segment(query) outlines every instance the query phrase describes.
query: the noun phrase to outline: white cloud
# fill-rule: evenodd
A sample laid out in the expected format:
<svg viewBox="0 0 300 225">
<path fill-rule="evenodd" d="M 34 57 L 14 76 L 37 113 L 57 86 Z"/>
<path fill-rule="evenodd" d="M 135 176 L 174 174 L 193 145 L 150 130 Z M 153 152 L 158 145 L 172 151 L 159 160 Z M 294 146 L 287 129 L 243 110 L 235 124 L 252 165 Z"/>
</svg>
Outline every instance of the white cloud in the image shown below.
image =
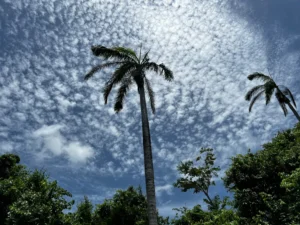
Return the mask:
<svg viewBox="0 0 300 225">
<path fill-rule="evenodd" d="M 62 125 L 52 125 L 48 126 L 44 125 L 43 127 L 35 131 L 33 134 L 34 137 L 43 142 L 45 150 L 49 151 L 55 156 L 66 155 L 66 156 L 70 162 L 75 164 L 80 163 L 85 163 L 94 156 L 94 149 L 88 145 L 84 145 L 77 141 L 67 141 L 61 134 L 60 130 L 65 127 Z M 45 151 L 42 150 L 42 154 L 45 154 Z"/>
<path fill-rule="evenodd" d="M 75 163 L 79 163 L 86 162 L 86 161 L 94 156 L 94 151 L 92 147 L 83 145 L 81 143 L 77 142 L 71 142 L 65 147 L 65 151 L 68 153 L 68 157 L 71 162 Z"/>
<path fill-rule="evenodd" d="M 157 184 L 156 189 L 156 193 L 157 197 L 160 197 L 162 194 L 164 192 L 169 195 L 172 195 L 173 192 L 172 191 L 173 187 L 174 189 L 173 185 L 169 184 L 165 184 L 167 185 L 159 186 Z"/>
</svg>

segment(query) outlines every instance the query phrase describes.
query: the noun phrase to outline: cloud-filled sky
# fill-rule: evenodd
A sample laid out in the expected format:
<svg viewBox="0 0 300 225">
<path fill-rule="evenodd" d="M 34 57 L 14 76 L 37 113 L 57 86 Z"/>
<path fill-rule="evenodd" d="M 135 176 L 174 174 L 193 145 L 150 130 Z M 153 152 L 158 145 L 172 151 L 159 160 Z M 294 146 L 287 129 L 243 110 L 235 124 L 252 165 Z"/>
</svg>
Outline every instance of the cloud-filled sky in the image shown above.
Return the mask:
<svg viewBox="0 0 300 225">
<path fill-rule="evenodd" d="M 60 185 L 73 193 L 74 198 L 80 200 L 85 194 L 96 204 L 113 195 L 116 189 L 124 189 L 131 185 L 145 187 L 144 182 L 141 125 L 138 93 L 135 87 L 128 93 L 124 109 L 118 115 L 113 112 L 114 91 L 109 99 L 109 104 L 105 105 L 101 91 L 105 82 L 111 74 L 112 69 L 103 70 L 87 82 L 82 79 L 91 67 L 104 61 L 91 55 L 90 46 L 100 44 L 108 47 L 119 46 L 128 47 L 138 51 L 142 44 L 142 52 L 150 51 L 149 56 L 152 61 L 163 63 L 173 70 L 175 80 L 170 83 L 153 73 L 147 73 L 155 92 L 157 113 L 149 116 L 152 139 L 158 207 L 162 215 L 173 215 L 172 208 L 202 203 L 202 195 L 196 196 L 191 193 L 182 193 L 171 186 L 178 176 L 176 167 L 180 161 L 194 158 L 201 147 L 211 147 L 215 149 L 218 164 L 222 169 L 220 176 L 230 163 L 229 158 L 238 153 L 246 153 L 248 149 L 257 150 L 280 130 L 292 127 L 297 122 L 292 112 L 285 118 L 274 98 L 266 108 L 263 99 L 256 104 L 250 114 L 244 96 L 247 90 L 258 83 L 247 81 L 247 75 L 257 71 L 272 75 L 278 84 L 287 85 L 295 95 L 296 103 L 300 106 L 300 14 L 300 2 L 296 0 L 270 0 L 260 1 L 238 0 L 158 0 L 153 1 L 65 0 L 2 0 L 0 7 L 0 153 L 10 152 L 20 154 L 22 162 L 32 168 L 42 168 L 47 170 L 52 179 L 57 179 Z M 211 190 L 211 194 L 226 194 L 221 182 Z"/>
</svg>

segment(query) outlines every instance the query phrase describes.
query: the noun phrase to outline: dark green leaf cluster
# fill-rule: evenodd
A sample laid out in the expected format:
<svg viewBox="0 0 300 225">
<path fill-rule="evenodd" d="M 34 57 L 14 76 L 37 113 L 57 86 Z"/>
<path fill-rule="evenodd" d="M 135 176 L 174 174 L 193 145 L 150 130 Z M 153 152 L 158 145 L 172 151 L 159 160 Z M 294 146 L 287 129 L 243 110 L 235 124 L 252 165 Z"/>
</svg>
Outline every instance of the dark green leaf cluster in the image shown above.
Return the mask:
<svg viewBox="0 0 300 225">
<path fill-rule="evenodd" d="M 237 209 L 239 215 L 245 224 L 300 224 L 299 197 L 300 188 L 299 184 L 300 152 L 300 126 L 299 124 L 293 129 L 279 133 L 270 143 L 263 145 L 263 150 L 253 153 L 249 152 L 245 155 L 238 155 L 232 159 L 232 164 L 226 173 L 224 180 L 225 185 L 229 190 L 234 192 L 234 205 Z"/>
<path fill-rule="evenodd" d="M 147 202 L 145 197 L 142 193 L 141 188 L 135 188 L 131 186 L 125 191 L 121 190 L 117 190 L 115 194 L 112 199 L 107 199 L 101 204 L 97 204 L 94 208 L 90 201 L 85 197 L 84 201 L 80 203 L 77 207 L 77 211 L 70 213 L 66 216 L 71 225 L 124 225 L 128 224 L 137 225 L 148 225 L 147 206 Z M 168 218 L 158 217 L 158 225 L 168 225 Z"/>
<path fill-rule="evenodd" d="M 228 209 L 231 203 L 228 196 L 221 199 L 219 195 L 212 197 L 209 194 L 209 187 L 216 185 L 213 179 L 218 177 L 217 173 L 221 168 L 213 166 L 216 159 L 212 149 L 208 148 L 202 148 L 200 151 L 200 155 L 197 157 L 195 162 L 192 161 L 182 162 L 177 168 L 179 172 L 183 177 L 178 179 L 174 186 L 180 188 L 184 192 L 190 190 L 194 190 L 194 193 L 203 193 L 207 197 L 202 200 L 207 204 L 208 210 L 202 210 L 201 205 L 197 205 L 191 209 L 184 208 L 176 209 L 179 213 L 177 213 L 175 218 L 171 222 L 171 224 L 178 225 L 198 225 L 202 224 L 209 225 L 233 225 L 238 224 L 239 219 L 234 209 Z M 194 165 L 199 162 L 198 166 Z"/>
<path fill-rule="evenodd" d="M 201 205 L 197 205 L 191 209 L 188 209 L 184 207 L 179 209 L 174 209 L 180 212 L 176 214 L 176 216 L 171 222 L 172 225 L 238 225 L 239 223 L 239 218 L 234 210 L 230 209 L 224 209 L 212 211 L 202 210 Z"/>
<path fill-rule="evenodd" d="M 18 156 L 9 154 L 0 156 L 0 216 L 0 224 L 13 225 L 27 225 L 42 224 L 49 225 L 62 224 L 64 216 L 63 211 L 65 209 L 70 209 L 73 203 L 66 200 L 65 197 L 71 197 L 71 194 L 67 191 L 58 186 L 56 181 L 49 181 L 47 175 L 43 172 L 37 170 L 33 172 L 28 171 L 24 166 L 18 165 L 20 160 Z"/>
<path fill-rule="evenodd" d="M 200 151 L 200 156 L 197 157 L 195 162 L 191 161 L 183 162 L 177 167 L 179 173 L 183 175 L 183 177 L 179 178 L 175 184 L 174 182 L 174 186 L 180 188 L 184 192 L 185 192 L 191 189 L 196 193 L 204 193 L 206 197 L 205 201 L 209 202 L 209 207 L 214 208 L 216 207 L 213 201 L 210 197 L 208 192 L 210 186 L 215 185 L 215 181 L 211 178 L 219 177 L 217 173 L 220 169 L 219 167 L 214 167 L 215 155 L 214 157 L 213 149 L 207 148 L 202 148 Z M 205 154 L 204 165 L 194 166 L 197 162 L 201 161 L 203 155 Z"/>
</svg>

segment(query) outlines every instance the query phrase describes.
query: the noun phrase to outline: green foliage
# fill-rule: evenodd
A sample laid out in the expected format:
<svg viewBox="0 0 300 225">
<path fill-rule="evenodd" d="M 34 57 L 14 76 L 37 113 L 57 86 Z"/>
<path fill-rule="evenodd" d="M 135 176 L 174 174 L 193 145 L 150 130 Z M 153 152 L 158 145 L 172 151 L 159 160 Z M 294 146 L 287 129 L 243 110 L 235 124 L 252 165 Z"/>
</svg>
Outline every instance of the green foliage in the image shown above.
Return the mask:
<svg viewBox="0 0 300 225">
<path fill-rule="evenodd" d="M 20 161 L 18 156 L 12 155 L 4 155 L 0 157 L 1 167 L 5 165 L 7 169 L 4 174 L 6 174 L 0 180 L 1 210 L 1 224 L 14 225 L 19 225 L 42 224 L 49 225 L 62 224 L 64 215 L 63 212 L 64 209 L 70 209 L 73 203 L 66 200 L 65 196 L 71 197 L 70 193 L 58 186 L 56 181 L 52 182 L 48 180 L 48 176 L 43 172 L 38 171 L 30 172 L 23 166 L 16 164 Z"/>
<path fill-rule="evenodd" d="M 300 223 L 299 216 L 299 191 L 300 145 L 300 124 L 296 128 L 279 133 L 270 143 L 263 145 L 263 150 L 253 153 L 249 152 L 245 155 L 238 155 L 232 159 L 232 165 L 226 172 L 226 176 L 224 180 L 225 185 L 229 190 L 234 192 L 234 204 L 244 224 L 285 224 Z"/>
<path fill-rule="evenodd" d="M 90 225 L 92 222 L 93 205 L 92 204 L 89 200 L 88 197 L 84 196 L 84 200 L 80 203 L 77 205 L 77 209 L 76 213 L 74 213 L 72 217 L 72 225 Z"/>
<path fill-rule="evenodd" d="M 77 210 L 73 213 L 70 213 L 66 215 L 64 220 L 65 224 L 78 225 L 128 225 L 126 224 L 135 225 L 148 225 L 147 206 L 147 202 L 145 197 L 142 193 L 141 188 L 135 188 L 131 186 L 125 191 L 121 190 L 117 190 L 115 194 L 112 199 L 105 199 L 102 204 L 97 204 L 93 211 L 93 206 L 86 196 L 83 201 L 77 206 Z M 158 225 L 168 225 L 169 223 L 168 218 L 164 218 L 158 215 Z"/>
<path fill-rule="evenodd" d="M 203 225 L 201 224 L 210 225 L 233 225 L 238 224 L 238 217 L 235 211 L 231 209 L 225 208 L 230 205 L 229 198 L 225 197 L 222 201 L 218 194 L 213 198 L 209 196 L 209 187 L 215 185 L 213 178 L 219 177 L 217 173 L 221 168 L 214 166 L 215 157 L 212 149 L 208 148 L 202 148 L 200 151 L 200 155 L 197 157 L 195 162 L 191 161 L 181 162 L 177 168 L 179 172 L 183 177 L 179 178 L 174 185 L 176 187 L 181 188 L 182 191 L 185 192 L 191 189 L 194 190 L 194 193 L 204 193 L 205 196 L 204 201 L 208 206 L 208 210 L 202 210 L 201 205 L 197 205 L 192 209 L 190 210 L 185 207 L 178 209 L 173 209 L 178 211 L 175 218 L 170 222 L 174 225 Z M 199 163 L 201 165 L 196 166 L 195 163 Z M 202 160 L 203 155 L 206 157 Z"/>
<path fill-rule="evenodd" d="M 220 210 L 208 211 L 203 210 L 200 205 L 197 205 L 191 209 L 188 209 L 184 207 L 180 209 L 174 209 L 180 212 L 176 214 L 176 216 L 171 222 L 172 225 L 237 225 L 239 221 L 239 219 L 235 211 L 230 209 L 225 209 L 225 208 Z"/>
<path fill-rule="evenodd" d="M 126 224 L 141 225 L 146 225 L 148 220 L 147 219 L 147 202 L 145 197 L 142 193 L 140 188 L 136 189 L 130 186 L 126 191 L 118 190 L 111 200 L 107 200 L 102 204 L 97 205 L 94 213 L 93 224 L 106 225 L 122 225 Z"/>
<path fill-rule="evenodd" d="M 9 210 L 9 207 L 15 199 L 17 199 L 19 192 L 17 187 L 16 186 L 12 186 L 8 181 L 7 183 L 7 179 L 11 177 L 17 177 L 19 178 L 18 183 L 19 181 L 20 185 L 24 183 L 19 179 L 24 175 L 27 175 L 27 171 L 25 171 L 23 166 L 17 164 L 20 162 L 20 158 L 16 155 L 10 154 L 6 154 L 1 156 L 0 157 L 0 224 L 4 224 L 5 219 L 7 218 L 7 214 Z"/>
<path fill-rule="evenodd" d="M 206 197 L 204 200 L 209 206 L 210 209 L 218 209 L 216 203 L 217 201 L 212 199 L 209 195 L 209 187 L 216 184 L 214 183 L 216 182 L 211 179 L 218 176 L 217 172 L 221 169 L 218 167 L 214 167 L 215 155 L 214 157 L 213 149 L 207 148 L 202 148 L 200 151 L 200 156 L 197 157 L 195 162 L 192 161 L 182 162 L 180 164 L 177 168 L 179 172 L 184 177 L 179 178 L 175 184 L 174 182 L 174 186 L 180 188 L 184 192 L 189 191 L 187 190 L 193 189 L 194 193 L 203 192 Z M 197 166 L 194 165 L 202 159 L 202 154 L 205 154 L 204 164 Z"/>
</svg>

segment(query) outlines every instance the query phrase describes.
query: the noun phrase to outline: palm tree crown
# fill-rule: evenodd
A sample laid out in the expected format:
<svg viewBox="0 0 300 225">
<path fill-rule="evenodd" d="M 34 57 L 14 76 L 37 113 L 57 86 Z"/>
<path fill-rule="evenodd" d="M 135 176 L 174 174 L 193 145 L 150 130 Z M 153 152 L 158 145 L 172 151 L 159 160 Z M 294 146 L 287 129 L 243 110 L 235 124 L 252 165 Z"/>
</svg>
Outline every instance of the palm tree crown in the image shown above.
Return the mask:
<svg viewBox="0 0 300 225">
<path fill-rule="evenodd" d="M 115 97 L 114 110 L 117 112 L 121 111 L 123 107 L 123 102 L 126 95 L 129 89 L 134 82 L 138 85 L 138 90 L 143 86 L 145 86 L 148 93 L 151 107 L 153 113 L 155 113 L 155 104 L 154 93 L 150 83 L 145 74 L 146 71 L 153 71 L 163 76 L 166 80 L 171 81 L 173 78 L 173 74 L 171 70 L 167 68 L 164 64 L 158 64 L 149 61 L 148 52 L 141 58 L 141 53 L 138 57 L 134 51 L 128 48 L 118 47 L 111 48 L 107 48 L 103 46 L 98 45 L 96 46 L 92 46 L 91 50 L 95 56 L 100 56 L 107 60 L 112 59 L 112 61 L 93 67 L 85 76 L 85 80 L 87 80 L 93 76 L 94 74 L 102 69 L 113 66 L 117 66 L 117 68 L 110 79 L 106 83 L 103 92 L 105 103 L 107 105 L 108 97 L 112 89 L 115 85 L 120 84 L 116 98 Z"/>
<path fill-rule="evenodd" d="M 256 101 L 265 93 L 266 105 L 269 104 L 269 103 L 274 92 L 279 104 L 281 107 L 283 111 L 285 116 L 287 115 L 288 111 L 286 105 L 288 105 L 295 115 L 300 122 L 300 118 L 298 114 L 295 109 L 296 108 L 296 104 L 294 98 L 294 97 L 291 92 L 288 88 L 282 85 L 277 85 L 273 79 L 269 76 L 256 72 L 257 73 L 250 74 L 247 78 L 251 81 L 257 79 L 257 80 L 261 80 L 265 83 L 264 84 L 256 86 L 249 90 L 244 98 L 248 101 L 250 101 L 249 112 L 251 112 L 253 106 Z"/>
</svg>

